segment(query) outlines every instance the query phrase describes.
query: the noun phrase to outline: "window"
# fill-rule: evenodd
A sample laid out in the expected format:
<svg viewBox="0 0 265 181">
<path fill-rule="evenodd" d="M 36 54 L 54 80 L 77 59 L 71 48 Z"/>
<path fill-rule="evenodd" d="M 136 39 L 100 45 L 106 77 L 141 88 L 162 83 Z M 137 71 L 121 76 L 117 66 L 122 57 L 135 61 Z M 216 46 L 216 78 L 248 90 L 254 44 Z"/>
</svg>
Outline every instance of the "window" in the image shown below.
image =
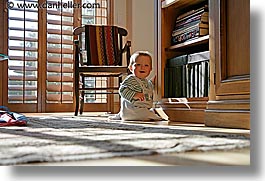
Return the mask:
<svg viewBox="0 0 265 181">
<path fill-rule="evenodd" d="M 56 107 L 64 105 L 69 111 L 73 111 L 73 37 L 72 32 L 74 27 L 80 26 L 86 24 L 107 24 L 109 18 L 109 0 L 58 0 L 60 1 L 49 0 L 45 1 L 41 0 L 13 0 L 6 3 L 13 6 L 8 8 L 8 50 L 9 60 L 8 64 L 9 68 L 8 73 L 8 107 L 22 104 L 26 106 L 29 105 L 33 106 L 32 112 L 56 111 Z M 91 85 L 99 84 L 104 86 L 106 80 L 89 80 Z M 87 102 L 96 102 L 97 99 L 103 99 L 101 95 L 100 97 L 87 98 Z M 83 8 L 72 7 L 75 5 L 83 6 Z"/>
</svg>

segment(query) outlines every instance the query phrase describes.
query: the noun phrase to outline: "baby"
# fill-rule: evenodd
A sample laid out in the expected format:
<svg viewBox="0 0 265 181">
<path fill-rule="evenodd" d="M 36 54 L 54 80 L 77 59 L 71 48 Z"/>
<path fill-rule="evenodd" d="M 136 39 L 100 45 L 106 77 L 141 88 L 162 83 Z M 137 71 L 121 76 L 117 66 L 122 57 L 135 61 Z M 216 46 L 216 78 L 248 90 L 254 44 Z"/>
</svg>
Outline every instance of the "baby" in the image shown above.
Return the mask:
<svg viewBox="0 0 265 181">
<path fill-rule="evenodd" d="M 146 51 L 137 51 L 132 55 L 130 59 L 130 63 L 128 67 L 132 74 L 126 77 L 124 81 L 120 84 L 119 93 L 121 97 L 121 108 L 119 114 L 113 117 L 108 118 L 110 119 L 134 120 L 161 120 L 163 119 L 152 111 L 153 101 L 153 94 L 154 84 L 151 80 L 147 80 L 147 76 L 148 77 L 152 69 L 152 58 L 150 53 Z"/>
</svg>

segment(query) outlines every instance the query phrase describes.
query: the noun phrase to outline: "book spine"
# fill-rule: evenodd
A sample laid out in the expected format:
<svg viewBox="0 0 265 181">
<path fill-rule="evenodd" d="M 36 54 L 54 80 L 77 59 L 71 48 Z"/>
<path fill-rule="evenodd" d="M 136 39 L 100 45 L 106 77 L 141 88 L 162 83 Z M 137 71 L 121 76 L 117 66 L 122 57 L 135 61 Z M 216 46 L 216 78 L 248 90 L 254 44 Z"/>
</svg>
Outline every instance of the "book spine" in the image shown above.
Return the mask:
<svg viewBox="0 0 265 181">
<path fill-rule="evenodd" d="M 193 63 L 191 67 L 192 67 L 191 75 L 192 79 L 191 84 L 191 91 L 192 93 L 191 92 L 192 95 L 190 96 L 195 97 L 195 81 L 196 83 L 195 76 L 195 67 Z"/>
<path fill-rule="evenodd" d="M 187 93 L 187 97 L 190 98 L 191 96 L 191 87 L 190 89 L 191 85 L 190 87 L 191 81 L 191 67 L 189 63 L 187 66 L 187 72 L 186 70 L 187 75 L 186 73 L 187 83 L 186 81 L 187 85 L 186 83 Z"/>
<path fill-rule="evenodd" d="M 172 33 L 172 36 L 175 36 L 186 32 L 196 28 L 199 26 L 200 20 L 199 20 L 192 22 L 186 25 L 179 29 L 175 29 Z"/>
<path fill-rule="evenodd" d="M 182 95 L 183 97 L 187 97 L 187 65 L 183 65 L 182 68 Z"/>
<path fill-rule="evenodd" d="M 187 25 L 195 21 L 201 21 L 201 19 L 202 15 L 200 15 L 202 14 L 198 15 L 186 20 L 175 24 L 175 29 L 179 29 L 186 25 Z"/>
<path fill-rule="evenodd" d="M 201 69 L 201 76 L 202 82 L 201 91 L 201 95 L 202 97 L 206 97 L 205 86 L 205 78 L 206 74 L 205 76 L 206 63 L 204 62 L 200 63 L 202 64 Z"/>
<path fill-rule="evenodd" d="M 210 74 L 209 67 L 209 63 L 207 60 L 205 63 L 206 67 L 205 65 L 206 69 L 205 67 L 205 97 L 207 97 L 209 93 L 210 81 Z"/>
<path fill-rule="evenodd" d="M 208 8 L 204 7 L 202 7 L 196 10 L 192 10 L 186 13 L 182 14 L 177 17 L 176 22 L 177 23 L 186 19 L 188 19 L 196 15 L 201 14 L 204 12 L 208 12 Z"/>
<path fill-rule="evenodd" d="M 199 27 L 196 27 L 196 28 L 192 30 L 179 35 L 177 35 L 173 37 L 172 38 L 172 42 L 173 46 L 175 44 L 181 43 L 188 40 L 199 36 Z"/>
<path fill-rule="evenodd" d="M 197 97 L 197 77 L 198 79 L 197 74 L 197 65 L 195 64 L 193 64 L 194 72 L 193 73 L 194 79 L 193 83 L 194 87 L 193 86 L 194 91 L 193 96 L 196 97 Z"/>
<path fill-rule="evenodd" d="M 175 68 L 176 72 L 176 78 L 174 79 L 175 93 L 175 98 L 182 97 L 182 92 L 181 94 L 182 90 L 181 91 L 182 87 L 182 66 L 178 66 Z"/>
</svg>

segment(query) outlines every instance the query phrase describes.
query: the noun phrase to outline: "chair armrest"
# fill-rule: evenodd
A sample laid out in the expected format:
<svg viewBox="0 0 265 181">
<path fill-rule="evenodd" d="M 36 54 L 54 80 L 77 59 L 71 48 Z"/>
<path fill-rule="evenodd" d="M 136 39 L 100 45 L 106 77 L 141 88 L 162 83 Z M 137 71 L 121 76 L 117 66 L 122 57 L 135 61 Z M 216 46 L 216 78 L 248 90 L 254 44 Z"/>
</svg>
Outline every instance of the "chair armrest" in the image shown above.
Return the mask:
<svg viewBox="0 0 265 181">
<path fill-rule="evenodd" d="M 127 47 L 131 47 L 131 41 L 127 41 L 126 43 Z"/>
<path fill-rule="evenodd" d="M 128 50 L 131 46 L 131 41 L 127 41 L 123 48 L 122 47 L 121 54 L 127 52 Z"/>
<path fill-rule="evenodd" d="M 127 65 L 128 67 L 130 60 L 131 54 L 130 50 L 131 46 L 131 41 L 127 41 L 126 44 L 126 53 Z M 128 71 L 129 71 L 129 70 L 128 69 Z"/>
</svg>

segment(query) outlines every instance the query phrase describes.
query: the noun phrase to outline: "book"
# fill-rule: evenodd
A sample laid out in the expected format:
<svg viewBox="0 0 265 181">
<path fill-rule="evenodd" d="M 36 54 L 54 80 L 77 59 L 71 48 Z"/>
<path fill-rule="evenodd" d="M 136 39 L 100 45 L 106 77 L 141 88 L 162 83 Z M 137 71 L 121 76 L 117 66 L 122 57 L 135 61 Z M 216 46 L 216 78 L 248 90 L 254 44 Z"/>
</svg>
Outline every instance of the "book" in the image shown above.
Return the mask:
<svg viewBox="0 0 265 181">
<path fill-rule="evenodd" d="M 184 77 L 183 76 L 183 67 L 185 68 L 185 64 L 184 66 L 179 66 L 173 67 L 165 68 L 165 92 L 164 96 L 167 98 L 174 97 L 184 97 L 183 85 L 184 81 L 182 80 L 186 78 Z M 186 91 L 185 92 L 186 94 Z"/>
<path fill-rule="evenodd" d="M 169 82 L 169 70 L 170 69 L 166 68 L 164 70 L 164 82 L 165 88 L 164 93 L 164 97 L 167 98 L 169 97 L 169 92 L 168 94 L 169 88 L 169 84 L 168 86 Z"/>
<path fill-rule="evenodd" d="M 205 78 L 204 76 L 205 88 L 204 86 L 205 93 L 204 97 L 207 97 L 209 93 L 210 83 L 210 66 L 209 61 L 205 61 Z"/>
<path fill-rule="evenodd" d="M 187 41 L 188 40 L 189 40 L 200 37 L 200 36 L 204 36 L 208 34 L 209 34 L 209 30 L 206 28 L 200 28 L 199 26 L 195 26 L 193 27 L 191 28 L 193 29 L 186 30 L 180 33 L 173 36 L 172 35 L 171 44 L 174 45 Z"/>
<path fill-rule="evenodd" d="M 183 97 L 187 97 L 187 65 L 183 65 L 185 66 L 182 66 L 182 95 Z"/>
<path fill-rule="evenodd" d="M 199 27 L 197 26 L 195 27 L 193 28 L 195 29 L 192 29 L 186 32 L 176 35 L 172 37 L 172 43 L 171 41 L 172 45 L 173 45 L 184 42 L 188 40 L 192 39 L 199 36 Z"/>
<path fill-rule="evenodd" d="M 204 12 L 208 12 L 208 5 L 205 5 L 197 9 L 193 10 L 191 10 L 182 14 L 177 17 L 176 22 L 177 23 L 184 20 L 192 17 L 196 15 L 200 14 Z"/>
<path fill-rule="evenodd" d="M 173 86 L 175 89 L 173 98 L 174 97 L 178 98 L 179 97 L 183 97 L 182 90 L 182 67 L 184 66 L 177 66 L 175 69 L 175 76 L 173 80 L 174 80 L 173 82 Z"/>
<path fill-rule="evenodd" d="M 209 28 L 209 24 L 208 23 L 204 23 L 200 22 L 198 26 L 201 28 Z"/>
<path fill-rule="evenodd" d="M 206 23 L 210 22 L 209 21 L 209 19 L 208 12 L 204 12 L 201 16 L 201 22 Z"/>
<path fill-rule="evenodd" d="M 188 63 L 193 63 L 197 62 L 206 61 L 207 59 L 207 62 L 210 58 L 210 52 L 208 51 L 205 51 L 201 52 L 190 54 L 187 55 L 188 61 L 187 59 Z"/>
<path fill-rule="evenodd" d="M 206 63 L 205 62 L 201 62 L 201 67 L 200 71 L 201 77 L 201 92 L 200 96 L 202 97 L 206 97 L 205 88 L 205 75 L 206 77 L 205 73 L 205 69 Z"/>
<path fill-rule="evenodd" d="M 174 29 L 172 32 L 172 36 L 175 36 L 186 32 L 197 28 L 207 28 L 207 29 L 209 28 L 209 24 L 203 23 L 199 20 L 192 22 L 183 27 L 179 29 Z"/>
<path fill-rule="evenodd" d="M 183 55 L 171 58 L 172 59 L 167 59 L 166 67 L 174 67 L 187 64 L 188 62 L 188 55 L 184 54 L 186 55 Z"/>
<path fill-rule="evenodd" d="M 199 28 L 199 36 L 204 36 L 209 34 L 209 29 L 207 28 Z"/>
<path fill-rule="evenodd" d="M 196 21 L 191 22 L 185 25 L 180 28 L 177 28 L 172 31 L 172 36 L 176 36 L 177 35 L 188 31 L 193 29 L 198 26 L 199 26 L 200 22 L 201 22 L 200 20 L 196 20 Z"/>
<path fill-rule="evenodd" d="M 187 26 L 191 23 L 195 21 L 202 21 L 203 18 L 204 22 L 209 22 L 207 21 L 208 17 L 208 12 L 204 12 L 204 13 L 196 15 L 190 18 L 179 22 L 175 24 L 175 29 L 178 29 L 184 26 Z"/>
</svg>

